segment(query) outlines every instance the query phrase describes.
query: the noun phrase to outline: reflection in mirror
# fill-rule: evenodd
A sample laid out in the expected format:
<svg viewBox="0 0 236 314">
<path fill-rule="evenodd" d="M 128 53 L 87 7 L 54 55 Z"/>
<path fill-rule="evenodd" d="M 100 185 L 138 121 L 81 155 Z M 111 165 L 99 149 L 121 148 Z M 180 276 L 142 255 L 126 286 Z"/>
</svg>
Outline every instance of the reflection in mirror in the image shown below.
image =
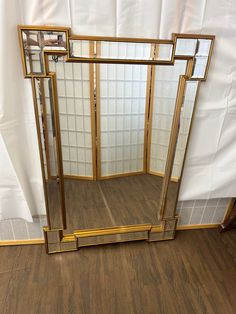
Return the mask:
<svg viewBox="0 0 236 314">
<path fill-rule="evenodd" d="M 183 162 L 184 157 L 187 144 L 188 136 L 190 128 L 194 105 L 195 100 L 199 83 L 195 81 L 187 81 L 186 84 L 184 101 L 182 106 L 180 120 L 179 132 L 175 156 L 172 173 L 172 178 L 177 178 L 178 181 L 180 179 Z"/>
<path fill-rule="evenodd" d="M 194 56 L 196 52 L 198 39 L 184 38 L 178 38 L 176 44 L 176 48 L 175 55 L 178 56 Z"/>
<path fill-rule="evenodd" d="M 170 139 L 171 131 L 175 109 L 180 75 L 185 75 L 187 63 L 186 60 L 176 60 L 174 66 L 170 67 L 162 66 L 155 66 L 155 79 L 153 89 L 153 102 L 151 110 L 151 116 L 149 145 L 148 172 L 156 176 L 159 181 L 158 196 L 158 200 L 160 200 L 164 176 L 167 163 L 167 155 L 170 143 Z M 169 194 L 167 196 L 172 211 L 170 216 L 173 215 L 175 208 L 175 204 L 173 195 Z M 175 172 L 174 172 L 169 185 L 173 185 L 173 182 L 178 181 L 178 178 L 174 176 Z M 158 201 L 157 212 L 156 212 L 159 217 L 160 205 Z M 178 170 L 178 165 L 174 165 L 174 169 Z"/>
<path fill-rule="evenodd" d="M 147 82 L 147 66 L 143 65 L 132 65 L 100 64 L 100 83 L 99 120 L 100 130 L 99 130 L 101 157 L 101 166 L 100 173 L 101 177 L 107 177 L 116 175 L 144 172 L 144 151 L 145 129 L 146 90 Z"/>
<path fill-rule="evenodd" d="M 133 42 L 111 41 L 98 41 L 78 39 L 70 39 L 70 57 L 83 58 L 91 58 L 89 46 L 90 47 L 94 45 L 102 48 L 99 50 L 99 54 L 95 55 L 95 58 L 111 60 L 113 59 L 120 60 L 150 60 L 171 61 L 172 57 L 173 45 L 172 43 L 160 43 L 158 44 L 154 42 L 153 43 Z M 153 49 L 157 49 L 159 52 L 156 57 L 153 57 Z"/>
<path fill-rule="evenodd" d="M 44 73 L 44 69 L 43 52 L 45 50 L 66 50 L 66 36 L 65 32 L 48 31 L 26 30 L 22 30 L 22 38 L 24 50 L 24 56 L 26 64 L 26 74 L 40 74 Z"/>
<path fill-rule="evenodd" d="M 148 73 L 146 65 L 112 65 L 102 64 L 96 66 L 85 64 L 65 62 L 65 57 L 61 56 L 56 63 L 49 55 L 49 71 L 56 73 L 57 81 L 58 99 L 62 145 L 62 154 L 65 179 L 65 190 L 68 228 L 86 229 L 112 227 L 121 225 L 144 224 L 157 224 L 157 212 L 162 179 L 145 174 L 146 153 L 145 148 L 146 137 L 145 126 L 145 116 L 148 104 L 148 100 L 146 96 Z M 174 90 L 174 86 L 165 81 L 169 75 L 174 82 L 175 87 L 172 97 L 174 107 L 179 75 L 185 73 L 186 61 L 176 61 L 175 77 L 173 73 L 173 67 L 162 67 L 159 76 L 158 90 L 164 90 L 168 94 Z M 96 105 L 97 121 L 94 126 L 98 137 L 97 158 L 97 174 L 92 167 L 93 141 L 91 122 L 91 106 Z M 96 174 L 99 178 L 109 178 L 109 180 L 98 182 L 88 182 L 83 180 L 95 178 Z M 96 104 L 92 103 L 91 96 L 96 92 Z M 139 174 L 144 173 L 138 176 L 125 177 L 129 174 Z M 92 85 L 89 80 L 95 76 L 97 76 Z M 91 67 L 96 74 L 90 75 Z"/>
<path fill-rule="evenodd" d="M 69 41 L 70 49 L 70 57 L 74 57 L 89 58 L 90 56 L 90 45 L 94 45 L 92 44 L 94 43 L 87 40 L 71 40 Z"/>
<path fill-rule="evenodd" d="M 195 64 L 193 73 L 192 78 L 199 79 L 203 79 L 206 75 L 206 71 L 209 60 L 210 52 L 211 47 L 213 43 L 212 39 L 200 39 L 182 38 L 178 38 L 176 44 L 176 48 L 175 55 L 178 56 L 191 56 L 195 57 Z"/>
<path fill-rule="evenodd" d="M 147 94 L 149 90 L 147 86 L 148 74 L 147 65 L 103 64 L 97 65 L 65 62 L 65 56 L 60 56 L 56 63 L 49 55 L 49 72 L 55 72 L 57 79 L 58 100 L 62 145 L 62 154 L 65 179 L 65 189 L 68 230 L 79 229 L 105 228 L 125 225 L 142 224 L 158 225 L 158 214 L 159 202 L 167 159 L 167 155 L 180 75 L 184 75 L 186 71 L 187 60 L 175 60 L 174 66 L 155 66 L 155 80 L 153 88 L 153 107 L 150 113 L 151 124 L 150 135 L 150 158 L 149 173 L 156 176 L 145 174 L 146 161 L 145 141 L 147 141 L 145 129 L 145 120 L 148 116 L 147 112 L 149 104 Z M 178 189 L 178 182 L 180 177 L 191 116 L 193 107 L 184 105 L 181 126 L 168 197 L 167 203 L 173 216 Z M 187 85 L 185 102 L 194 100 L 194 81 Z M 93 147 L 93 129 L 97 135 L 97 147 Z M 97 175 L 97 180 L 105 178 L 110 180 L 92 182 L 83 180 L 95 179 Z M 95 150 L 96 168 L 93 167 L 93 154 Z M 97 121 L 92 121 L 91 117 L 96 111 Z M 141 175 L 127 177 L 128 174 L 141 174 Z M 92 101 L 94 94 L 96 101 Z"/>
<path fill-rule="evenodd" d="M 187 64 L 185 60 L 176 60 L 174 66 L 170 67 L 162 66 L 157 66 L 155 72 L 154 94 L 153 98 L 152 121 L 151 127 L 150 154 L 150 167 L 149 169 L 150 173 L 162 176 L 163 177 L 166 165 L 168 148 L 169 147 L 170 135 L 174 113 L 179 81 L 179 76 L 185 74 Z"/>
<path fill-rule="evenodd" d="M 198 87 L 199 82 L 193 81 L 187 81 L 185 89 L 185 96 L 181 111 L 179 126 L 179 133 L 177 143 L 176 150 L 172 172 L 172 178 L 175 178 L 175 180 L 172 180 L 168 186 L 166 204 L 166 209 L 164 217 L 169 217 L 173 215 L 173 211 L 175 207 L 177 201 L 178 193 L 180 186 L 180 180 L 182 173 L 182 169 L 186 152 L 188 139 L 191 125 L 191 121 L 193 113 L 195 101 L 196 100 Z"/>
<path fill-rule="evenodd" d="M 198 42 L 198 48 L 197 52 L 195 56 L 196 60 L 192 78 L 204 78 L 205 76 L 206 70 L 210 52 L 210 48 L 212 43 L 212 40 L 203 39 L 199 39 Z"/>
<path fill-rule="evenodd" d="M 155 214 L 157 209 L 158 200 L 156 190 L 157 183 L 158 178 L 153 177 L 146 174 L 146 143 L 145 116 L 148 105 L 146 94 L 148 74 L 147 65 L 101 64 L 96 67 L 100 70 L 97 74 L 97 84 L 99 82 L 97 119 L 99 127 L 98 132 L 100 160 L 98 172 L 99 178 L 109 179 L 99 182 L 99 187 L 107 209 L 107 213 L 111 219 L 110 224 L 117 225 L 148 224 L 155 223 L 157 219 Z"/>
<path fill-rule="evenodd" d="M 180 75 L 184 75 L 186 71 L 187 60 L 175 60 L 174 66 L 153 66 L 154 83 L 153 90 L 153 103 L 149 112 L 149 97 L 147 97 L 147 83 L 151 75 L 147 65 L 105 64 L 98 65 L 66 62 L 66 56 L 60 56 L 57 61 L 48 55 L 49 72 L 56 73 L 57 82 L 58 106 L 60 122 L 60 130 L 63 166 L 64 170 L 66 211 L 68 230 L 79 229 L 105 228 L 137 224 L 159 225 L 158 217 L 160 197 L 167 160 L 167 155 Z M 193 105 L 184 105 L 181 119 L 180 132 L 168 196 L 167 204 L 170 209 L 169 214 L 173 216 L 184 155 Z M 186 89 L 185 103 L 193 101 L 195 96 L 194 82 L 189 82 Z M 146 144 L 149 140 L 150 152 L 147 160 L 146 151 Z M 50 93 L 45 93 L 45 102 L 50 104 Z M 149 134 L 146 130 L 146 119 L 150 119 Z M 145 174 L 147 161 L 149 164 L 148 170 L 149 174 Z M 96 120 L 92 119 L 96 111 Z M 51 143 L 48 138 L 49 149 Z"/>
<path fill-rule="evenodd" d="M 44 113 L 46 118 L 44 122 L 45 134 L 45 141 L 48 148 L 47 150 L 48 166 L 48 178 L 55 177 L 59 174 L 57 172 L 58 166 L 56 150 L 56 143 L 55 124 L 54 117 L 55 113 L 54 112 L 53 105 L 52 92 L 51 79 L 47 78 L 40 80 L 39 78 L 38 81 L 42 83 L 38 86 L 41 87 L 41 93 L 44 94 L 44 98 L 45 104 L 42 102 L 43 106 L 46 106 L 42 109 L 44 109 Z"/>
<path fill-rule="evenodd" d="M 81 247 L 84 246 L 94 245 L 111 243 L 122 242 L 127 242 L 132 241 L 143 240 L 148 239 L 147 227 L 146 226 L 147 231 L 141 231 L 135 232 L 135 231 L 128 233 L 123 233 L 125 234 L 120 233 L 114 234 L 110 234 L 99 236 L 81 237 L 79 242 Z"/>
<path fill-rule="evenodd" d="M 59 177 L 57 154 L 56 140 L 55 127 L 54 112 L 52 96 L 52 83 L 50 78 L 44 78 L 40 79 L 34 79 L 38 115 L 38 119 L 40 131 L 41 139 L 40 137 L 42 148 L 44 169 L 45 181 L 46 186 L 45 197 L 47 197 L 47 202 L 49 214 L 49 219 L 51 224 L 51 228 L 57 229 L 58 228 L 62 228 L 63 224 L 61 212 L 62 208 L 61 199 L 62 194 Z"/>
<path fill-rule="evenodd" d="M 100 65 L 96 67 L 86 64 L 65 62 L 65 58 L 61 56 L 56 63 L 49 55 L 49 72 L 55 72 L 57 79 L 58 100 L 62 147 L 62 154 L 65 182 L 65 196 L 67 221 L 68 229 L 82 229 L 101 228 L 137 224 L 150 223 L 156 219 L 156 208 L 158 201 L 156 194 L 156 184 L 157 178 L 143 174 L 142 176 L 123 177 L 128 173 L 135 174 L 140 172 L 144 173 L 145 112 L 146 106 L 147 66 L 141 65 Z M 121 177 L 102 181 L 90 181 L 98 175 L 98 179 L 115 175 Z M 93 148 L 93 130 L 97 133 L 99 146 Z M 97 169 L 93 169 L 93 151 L 97 152 Z M 97 119 L 94 123 L 91 118 L 93 113 L 92 106 L 96 107 Z M 96 96 L 96 104 L 91 99 L 95 92 Z M 91 81 L 96 75 L 96 79 Z"/>
<path fill-rule="evenodd" d="M 101 58 L 120 59 L 126 59 L 145 60 L 151 60 L 151 49 L 152 45 L 150 44 L 138 43 L 116 42 L 101 42 L 101 47 L 100 56 Z"/>
<path fill-rule="evenodd" d="M 93 150 L 92 145 L 93 137 L 91 123 L 91 114 L 93 110 L 90 98 L 90 94 L 92 86 L 90 86 L 90 65 L 86 64 L 65 62 L 66 58 L 62 55 L 56 63 L 50 55 L 49 58 L 49 72 L 56 72 L 57 82 L 58 106 L 60 122 L 60 129 L 62 148 L 63 168 L 65 176 L 75 176 L 78 178 L 82 178 L 92 179 L 94 175 L 93 170 Z"/>
<path fill-rule="evenodd" d="M 166 61 L 170 61 L 172 59 L 173 45 L 171 44 L 157 44 L 155 45 L 156 53 L 154 58 L 155 60 Z"/>
</svg>

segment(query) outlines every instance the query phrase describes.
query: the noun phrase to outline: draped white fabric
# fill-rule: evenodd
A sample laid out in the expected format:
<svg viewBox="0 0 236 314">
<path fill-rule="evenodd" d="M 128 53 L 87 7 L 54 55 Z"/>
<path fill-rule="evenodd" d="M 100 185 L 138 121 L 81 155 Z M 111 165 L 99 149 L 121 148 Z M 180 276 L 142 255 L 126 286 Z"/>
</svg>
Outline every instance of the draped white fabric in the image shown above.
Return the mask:
<svg viewBox="0 0 236 314">
<path fill-rule="evenodd" d="M 129 37 L 170 38 L 173 32 L 216 34 L 216 39 L 212 61 L 207 82 L 202 83 L 185 167 L 183 181 L 180 194 L 180 200 L 200 199 L 235 196 L 236 192 L 236 127 L 236 56 L 234 52 L 236 45 L 236 8 L 234 0 L 201 0 L 197 1 L 189 0 L 105 0 L 101 1 L 93 0 L 0 0 L 0 27 L 1 39 L 0 62 L 0 158 L 0 219 L 15 217 L 20 217 L 30 221 L 32 215 L 45 213 L 42 184 L 30 84 L 29 80 L 24 80 L 21 65 L 16 26 L 18 24 L 71 26 L 73 33 L 85 35 L 100 35 Z"/>
</svg>

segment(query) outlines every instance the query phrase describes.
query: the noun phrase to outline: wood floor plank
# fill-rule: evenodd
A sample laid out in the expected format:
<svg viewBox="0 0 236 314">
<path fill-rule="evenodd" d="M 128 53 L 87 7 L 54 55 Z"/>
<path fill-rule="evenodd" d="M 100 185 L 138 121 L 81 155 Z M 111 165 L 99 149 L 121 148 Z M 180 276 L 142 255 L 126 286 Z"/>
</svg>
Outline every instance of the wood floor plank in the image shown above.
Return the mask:
<svg viewBox="0 0 236 314">
<path fill-rule="evenodd" d="M 74 314 L 135 314 L 178 313 L 182 314 L 197 313 L 235 313 L 236 305 L 235 293 L 236 289 L 236 231 L 231 231 L 227 234 L 219 234 L 216 229 L 177 232 L 177 240 L 152 243 L 143 242 L 107 245 L 80 249 L 79 251 L 52 255 L 46 255 L 43 245 L 8 247 L 0 248 L 1 260 L 1 270 L 5 270 L 0 276 L 2 287 L 0 291 L 1 313 L 5 314 L 38 313 L 63 314 L 67 313 Z"/>
<path fill-rule="evenodd" d="M 66 212 L 68 229 L 86 229 L 112 227 L 116 226 L 138 224 L 143 224 L 147 223 L 158 224 L 159 201 L 160 199 L 162 178 L 145 174 L 136 176 L 118 178 L 101 181 L 65 180 L 65 190 Z M 55 217 L 59 213 L 55 211 L 55 203 L 52 207 Z M 172 213 L 174 205 L 172 201 Z"/>
</svg>

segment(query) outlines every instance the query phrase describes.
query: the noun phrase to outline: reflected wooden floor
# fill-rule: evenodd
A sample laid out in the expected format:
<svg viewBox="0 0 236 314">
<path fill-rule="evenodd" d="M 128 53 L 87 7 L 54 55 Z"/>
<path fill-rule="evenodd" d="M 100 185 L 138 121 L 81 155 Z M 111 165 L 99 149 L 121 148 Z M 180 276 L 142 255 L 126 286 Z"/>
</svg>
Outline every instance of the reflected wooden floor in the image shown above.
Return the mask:
<svg viewBox="0 0 236 314">
<path fill-rule="evenodd" d="M 8 247 L 0 247 L 0 304 L 1 314 L 20 314 L 24 313 L 51 314 L 156 314 L 172 314 L 209 313 L 234 314 L 236 307 L 236 230 L 220 235 L 216 229 L 177 232 L 177 240 L 152 243 L 142 242 L 107 245 L 80 249 L 79 251 L 52 255 L 46 255 L 43 245 Z"/>
<path fill-rule="evenodd" d="M 163 178 L 156 176 L 145 174 L 134 176 L 117 178 L 108 180 L 94 181 L 77 180 L 65 179 L 65 195 L 67 230 L 80 229 L 90 229 L 139 224 L 151 224 L 158 225 L 159 202 L 160 198 Z M 50 216 L 54 226 L 61 225 L 59 211 L 58 185 L 54 182 L 50 183 L 49 193 L 50 201 Z M 168 216 L 172 215 L 175 203 L 176 183 L 172 183 L 171 188 L 173 193 L 168 194 L 169 198 L 167 203 L 168 207 Z"/>
<path fill-rule="evenodd" d="M 149 175 L 139 175 L 137 176 L 125 177 L 99 181 L 65 180 L 66 202 L 68 228 L 86 229 L 110 227 L 137 224 L 154 223 L 158 224 L 158 213 L 159 201 L 161 190 L 162 178 Z"/>
</svg>

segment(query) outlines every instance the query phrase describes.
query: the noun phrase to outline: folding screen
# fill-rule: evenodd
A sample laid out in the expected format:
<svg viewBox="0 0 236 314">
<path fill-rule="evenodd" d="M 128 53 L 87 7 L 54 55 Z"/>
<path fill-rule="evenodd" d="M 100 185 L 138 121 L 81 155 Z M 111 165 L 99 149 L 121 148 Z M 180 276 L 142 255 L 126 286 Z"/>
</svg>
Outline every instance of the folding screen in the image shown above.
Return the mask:
<svg viewBox="0 0 236 314">
<path fill-rule="evenodd" d="M 49 56 L 49 71 L 55 73 L 57 78 L 58 102 L 60 121 L 61 138 L 64 175 L 68 177 L 77 177 L 81 179 L 93 179 L 93 149 L 92 145 L 93 141 L 92 127 L 91 117 L 94 113 L 93 102 L 90 98 L 90 95 L 93 90 L 91 92 L 90 75 L 90 65 L 77 63 L 65 63 L 65 55 L 56 60 L 51 56 Z"/>
<path fill-rule="evenodd" d="M 100 96 L 98 116 L 99 122 L 99 126 L 100 160 L 99 178 L 108 177 L 126 174 L 140 173 L 144 171 L 144 160 L 145 122 L 146 98 L 147 72 L 147 66 L 142 65 L 99 64 L 100 72 Z M 135 51 L 133 55 L 130 53 L 131 56 L 136 56 Z M 128 55 L 129 48 L 126 46 Z"/>
</svg>

